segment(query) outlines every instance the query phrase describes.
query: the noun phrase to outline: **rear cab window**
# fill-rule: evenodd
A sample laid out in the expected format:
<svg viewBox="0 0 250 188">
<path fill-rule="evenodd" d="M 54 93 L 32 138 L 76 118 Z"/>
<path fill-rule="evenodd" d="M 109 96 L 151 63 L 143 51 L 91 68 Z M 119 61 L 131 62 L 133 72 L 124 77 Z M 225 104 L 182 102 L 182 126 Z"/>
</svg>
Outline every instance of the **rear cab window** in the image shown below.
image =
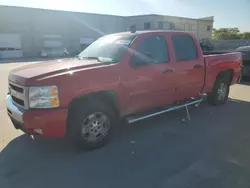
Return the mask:
<svg viewBox="0 0 250 188">
<path fill-rule="evenodd" d="M 198 56 L 197 48 L 195 43 L 193 39 L 190 35 L 186 35 L 184 34 L 182 35 L 175 35 L 171 37 L 173 44 L 174 51 L 175 53 L 176 61 L 187 61 L 196 60 Z"/>
</svg>

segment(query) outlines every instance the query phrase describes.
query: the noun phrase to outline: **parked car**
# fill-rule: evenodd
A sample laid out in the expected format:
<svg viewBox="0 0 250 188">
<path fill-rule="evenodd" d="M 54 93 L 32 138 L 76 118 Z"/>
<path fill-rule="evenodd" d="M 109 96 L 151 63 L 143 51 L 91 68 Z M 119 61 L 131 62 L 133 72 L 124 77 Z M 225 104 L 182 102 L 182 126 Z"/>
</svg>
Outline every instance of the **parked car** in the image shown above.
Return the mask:
<svg viewBox="0 0 250 188">
<path fill-rule="evenodd" d="M 39 135 L 43 137 L 68 137 L 83 148 L 92 149 L 105 145 L 111 138 L 114 128 L 117 124 L 122 117 L 130 123 L 144 119 L 175 109 L 201 101 L 201 94 L 207 93 L 209 103 L 216 105 L 222 104 L 227 101 L 230 85 L 239 82 L 240 78 L 242 60 L 239 52 L 203 56 L 199 43 L 194 35 L 186 32 L 168 31 L 138 31 L 134 33 L 127 32 L 108 35 L 100 38 L 79 54 L 77 58 L 25 66 L 12 71 L 9 76 L 9 93 L 6 98 L 8 115 L 16 128 L 22 130 L 30 135 Z"/>
<path fill-rule="evenodd" d="M 240 47 L 235 50 L 237 52 L 241 52 L 242 54 L 242 60 L 243 64 L 242 75 L 244 78 L 249 78 L 250 76 L 250 46 L 242 46 L 244 47 Z"/>
</svg>

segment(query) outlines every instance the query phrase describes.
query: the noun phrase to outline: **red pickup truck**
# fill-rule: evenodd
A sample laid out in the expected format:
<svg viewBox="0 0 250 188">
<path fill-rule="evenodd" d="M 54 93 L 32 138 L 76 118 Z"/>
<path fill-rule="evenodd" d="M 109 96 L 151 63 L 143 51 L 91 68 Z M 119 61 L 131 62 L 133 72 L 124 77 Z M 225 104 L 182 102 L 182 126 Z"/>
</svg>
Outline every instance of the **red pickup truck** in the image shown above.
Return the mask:
<svg viewBox="0 0 250 188">
<path fill-rule="evenodd" d="M 84 148 L 92 149 L 105 145 L 110 139 L 114 128 L 122 117 L 130 123 L 156 115 L 200 101 L 199 96 L 206 93 L 209 102 L 214 105 L 226 103 L 230 85 L 239 82 L 242 64 L 241 53 L 233 53 L 204 55 L 195 36 L 191 33 L 172 31 L 139 31 L 134 33 L 128 32 L 109 35 L 100 38 L 82 52 L 74 59 L 66 59 L 29 65 L 12 71 L 9 76 L 9 91 L 6 100 L 8 114 L 15 127 L 31 135 L 39 135 L 43 137 L 68 137 Z"/>
</svg>

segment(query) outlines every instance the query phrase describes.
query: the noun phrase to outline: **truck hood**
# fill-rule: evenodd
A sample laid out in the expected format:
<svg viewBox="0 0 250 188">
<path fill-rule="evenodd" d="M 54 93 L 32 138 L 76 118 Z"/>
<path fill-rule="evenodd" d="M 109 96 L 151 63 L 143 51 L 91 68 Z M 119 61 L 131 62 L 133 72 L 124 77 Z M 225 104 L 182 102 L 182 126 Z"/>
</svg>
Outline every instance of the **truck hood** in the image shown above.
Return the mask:
<svg viewBox="0 0 250 188">
<path fill-rule="evenodd" d="M 88 60 L 68 59 L 59 59 L 61 60 L 48 61 L 39 63 L 35 63 L 17 68 L 17 69 L 12 70 L 9 76 L 9 80 L 14 83 L 22 85 L 26 85 L 27 80 L 32 79 L 39 79 L 57 74 L 64 73 L 62 72 L 74 71 L 74 70 L 87 68 L 101 66 L 105 66 L 105 64 L 96 60 Z"/>
</svg>

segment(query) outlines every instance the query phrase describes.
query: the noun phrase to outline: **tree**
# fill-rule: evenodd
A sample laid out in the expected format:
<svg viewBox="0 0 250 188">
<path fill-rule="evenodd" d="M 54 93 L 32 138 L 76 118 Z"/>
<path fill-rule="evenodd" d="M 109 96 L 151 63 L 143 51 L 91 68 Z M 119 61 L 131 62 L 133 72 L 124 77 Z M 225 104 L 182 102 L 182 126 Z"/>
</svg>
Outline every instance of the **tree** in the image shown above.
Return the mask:
<svg viewBox="0 0 250 188">
<path fill-rule="evenodd" d="M 235 39 L 239 39 L 241 38 L 239 29 L 237 28 L 221 28 L 219 29 L 214 29 L 213 32 L 213 38 L 219 40 L 226 40 Z"/>
<path fill-rule="evenodd" d="M 250 39 L 250 32 L 245 32 L 243 33 L 240 34 L 241 39 Z"/>
<path fill-rule="evenodd" d="M 213 29 L 213 38 L 217 40 L 225 40 L 242 39 L 250 39 L 250 32 L 248 32 L 240 33 L 240 30 L 237 28 L 222 28 L 218 29 Z"/>
</svg>

